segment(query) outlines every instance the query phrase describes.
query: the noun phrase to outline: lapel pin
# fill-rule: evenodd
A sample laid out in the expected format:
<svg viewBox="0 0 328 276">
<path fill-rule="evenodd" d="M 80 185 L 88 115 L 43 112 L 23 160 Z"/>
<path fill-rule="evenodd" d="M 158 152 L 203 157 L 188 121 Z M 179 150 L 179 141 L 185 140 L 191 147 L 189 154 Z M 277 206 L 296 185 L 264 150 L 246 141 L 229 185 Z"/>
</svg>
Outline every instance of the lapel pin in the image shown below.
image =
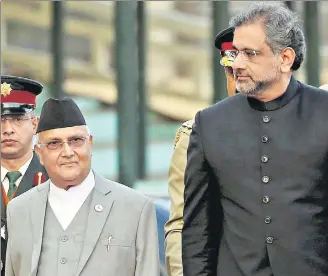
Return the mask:
<svg viewBox="0 0 328 276">
<path fill-rule="evenodd" d="M 98 204 L 97 206 L 96 204 L 94 208 L 96 212 L 102 212 L 103 210 L 103 206 Z"/>
<path fill-rule="evenodd" d="M 112 236 L 110 235 L 107 240 L 108 244 L 107 242 L 107 251 L 108 253 L 110 249 L 110 245 L 112 238 Z"/>
</svg>

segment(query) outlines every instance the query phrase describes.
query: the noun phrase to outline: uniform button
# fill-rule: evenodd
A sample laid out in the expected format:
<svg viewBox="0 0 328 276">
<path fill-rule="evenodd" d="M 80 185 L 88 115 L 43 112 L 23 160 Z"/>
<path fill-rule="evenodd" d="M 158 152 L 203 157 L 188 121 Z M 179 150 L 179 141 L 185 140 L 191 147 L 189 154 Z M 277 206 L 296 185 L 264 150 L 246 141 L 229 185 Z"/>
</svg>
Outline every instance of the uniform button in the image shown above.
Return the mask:
<svg viewBox="0 0 328 276">
<path fill-rule="evenodd" d="M 268 237 L 267 236 L 266 241 L 268 244 L 272 244 L 273 242 L 273 238 L 272 237 Z"/>
<path fill-rule="evenodd" d="M 261 161 L 264 163 L 266 163 L 268 161 L 268 157 L 265 155 L 261 157 Z"/>
<path fill-rule="evenodd" d="M 263 143 L 267 143 L 269 139 L 268 140 L 268 136 L 264 135 L 263 137 L 262 135 L 262 141 Z"/>
<path fill-rule="evenodd" d="M 266 224 L 269 224 L 271 221 L 271 217 L 267 216 L 264 221 L 265 221 Z"/>
<path fill-rule="evenodd" d="M 68 236 L 65 236 L 61 237 L 62 242 L 64 242 L 68 241 Z"/>
<path fill-rule="evenodd" d="M 66 258 L 61 258 L 60 262 L 62 263 L 60 264 L 64 264 L 68 261 L 67 260 Z"/>
<path fill-rule="evenodd" d="M 262 179 L 263 184 L 264 183 L 268 183 L 270 179 L 269 178 L 268 176 L 263 176 Z"/>
<path fill-rule="evenodd" d="M 263 116 L 263 118 L 262 118 L 264 123 L 268 123 L 270 121 L 270 117 L 268 116 Z"/>
<path fill-rule="evenodd" d="M 268 196 L 264 196 L 262 200 L 262 202 L 266 204 L 269 203 L 270 199 Z"/>
</svg>

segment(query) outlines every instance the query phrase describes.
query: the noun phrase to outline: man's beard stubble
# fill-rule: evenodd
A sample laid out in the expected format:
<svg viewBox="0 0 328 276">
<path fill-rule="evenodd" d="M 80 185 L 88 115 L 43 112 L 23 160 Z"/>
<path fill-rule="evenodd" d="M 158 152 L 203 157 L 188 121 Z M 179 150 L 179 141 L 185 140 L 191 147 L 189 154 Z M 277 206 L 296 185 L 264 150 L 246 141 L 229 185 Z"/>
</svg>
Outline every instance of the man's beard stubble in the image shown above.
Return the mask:
<svg viewBox="0 0 328 276">
<path fill-rule="evenodd" d="M 236 88 L 240 93 L 245 95 L 249 97 L 255 97 L 255 98 L 261 95 L 262 94 L 275 83 L 278 78 L 279 74 L 279 69 L 274 65 L 269 75 L 267 75 L 261 80 L 254 80 L 251 76 L 247 76 L 250 78 L 246 81 L 242 81 L 242 82 L 238 81 L 237 75 L 238 76 L 244 76 L 239 72 L 237 71 L 233 73 L 236 81 Z"/>
</svg>

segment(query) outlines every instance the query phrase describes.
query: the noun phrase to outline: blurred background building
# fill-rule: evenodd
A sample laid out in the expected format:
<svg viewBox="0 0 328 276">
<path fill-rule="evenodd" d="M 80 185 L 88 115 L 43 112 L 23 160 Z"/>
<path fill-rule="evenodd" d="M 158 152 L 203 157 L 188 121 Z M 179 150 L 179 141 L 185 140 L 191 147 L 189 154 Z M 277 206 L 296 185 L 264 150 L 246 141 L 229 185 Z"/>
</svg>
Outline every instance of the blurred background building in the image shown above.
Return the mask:
<svg viewBox="0 0 328 276">
<path fill-rule="evenodd" d="M 215 99 L 214 76 L 222 74 L 213 64 L 213 40 L 216 26 L 227 27 L 230 16 L 250 4 L 250 1 L 234 1 L 214 4 L 210 1 L 147 1 L 142 4 L 142 13 L 135 12 L 140 3 L 127 2 L 121 8 L 121 20 L 119 21 L 118 4 L 113 1 L 66 1 L 59 4 L 48 1 L 1 1 L 1 74 L 19 75 L 39 80 L 45 85 L 45 92 L 38 100 L 38 112 L 43 102 L 49 97 L 58 95 L 58 89 L 61 85 L 64 93 L 74 98 L 84 113 L 94 138 L 93 168 L 107 178 L 124 181 L 125 175 L 133 171 L 126 184 L 149 192 L 167 195 L 167 176 L 169 163 L 172 152 L 175 133 L 182 121 L 192 119 L 197 111 L 211 104 Z M 287 5 L 299 13 L 304 20 L 306 33 L 309 39 L 309 49 L 306 63 L 296 75 L 300 80 L 317 86 L 328 82 L 328 33 L 323 26 L 328 26 L 328 2 L 315 2 L 287 1 Z M 119 64 L 136 68 L 134 61 L 128 58 L 117 60 L 120 49 L 129 53 L 124 43 L 115 45 L 118 35 L 124 42 L 124 31 L 136 32 L 136 47 L 140 36 L 144 37 L 143 46 L 145 62 L 140 68 L 144 76 L 146 114 L 132 122 L 133 129 L 127 118 L 120 121 L 118 103 L 119 94 L 117 87 Z M 135 16 L 134 25 L 124 26 L 122 13 L 130 11 Z M 135 107 L 142 99 L 138 91 L 138 84 L 134 83 L 136 99 L 130 106 Z M 131 78 L 123 71 L 122 85 L 135 80 L 132 69 Z M 134 141 L 142 139 L 145 146 L 142 152 L 138 151 L 140 143 Z M 142 33 L 136 31 L 141 22 L 144 28 Z M 226 97 L 224 89 L 218 93 L 220 98 Z M 124 147 L 130 151 L 120 158 Z M 137 130 L 145 130 L 144 138 Z M 54 72 L 62 66 L 62 72 Z M 125 141 L 120 147 L 118 141 Z M 118 22 L 123 22 L 121 26 L 117 26 Z M 220 87 L 226 87 L 223 81 Z M 119 91 L 123 94 L 128 91 Z"/>
</svg>

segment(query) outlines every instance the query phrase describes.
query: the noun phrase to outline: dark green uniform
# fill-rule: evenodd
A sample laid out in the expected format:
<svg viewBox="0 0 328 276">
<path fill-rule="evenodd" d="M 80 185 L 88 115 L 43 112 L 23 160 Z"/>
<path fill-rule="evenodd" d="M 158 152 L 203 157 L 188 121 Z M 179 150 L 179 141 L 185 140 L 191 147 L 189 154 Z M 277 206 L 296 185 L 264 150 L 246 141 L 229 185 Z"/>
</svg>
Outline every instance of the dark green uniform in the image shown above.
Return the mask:
<svg viewBox="0 0 328 276">
<path fill-rule="evenodd" d="M 33 111 L 36 106 L 36 96 L 41 93 L 43 86 L 39 83 L 33 80 L 14 76 L 1 76 L 1 120 L 8 116 L 22 115 Z M 48 177 L 44 168 L 40 163 L 38 156 L 34 152 L 32 159 L 27 170 L 23 176 L 14 196 L 18 196 L 35 186 L 47 180 Z M 1 262 L 1 276 L 5 276 L 5 269 L 6 245 L 8 236 L 6 228 L 6 206 L 7 196 L 3 187 L 1 187 Z"/>
</svg>

